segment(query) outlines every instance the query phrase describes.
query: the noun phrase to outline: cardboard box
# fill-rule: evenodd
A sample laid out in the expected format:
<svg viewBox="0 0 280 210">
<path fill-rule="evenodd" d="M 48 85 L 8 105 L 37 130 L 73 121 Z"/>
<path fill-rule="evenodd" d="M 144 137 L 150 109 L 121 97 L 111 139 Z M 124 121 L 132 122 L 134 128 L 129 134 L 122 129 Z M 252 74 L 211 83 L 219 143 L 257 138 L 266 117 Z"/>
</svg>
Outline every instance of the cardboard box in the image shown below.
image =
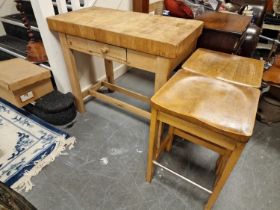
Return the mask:
<svg viewBox="0 0 280 210">
<path fill-rule="evenodd" d="M 45 95 L 53 90 L 53 87 L 50 79 L 51 77 L 50 71 L 40 67 L 27 61 L 23 59 L 16 58 L 9 60 L 0 62 L 0 97 L 19 107 L 25 106 L 29 103 Z"/>
</svg>

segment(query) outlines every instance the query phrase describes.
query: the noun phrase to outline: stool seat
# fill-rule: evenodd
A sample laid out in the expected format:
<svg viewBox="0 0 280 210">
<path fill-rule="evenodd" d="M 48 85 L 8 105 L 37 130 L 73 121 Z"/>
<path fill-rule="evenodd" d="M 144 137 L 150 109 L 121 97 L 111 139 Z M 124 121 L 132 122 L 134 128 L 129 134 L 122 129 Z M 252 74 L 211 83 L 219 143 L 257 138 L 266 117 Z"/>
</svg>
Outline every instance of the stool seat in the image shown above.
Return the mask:
<svg viewBox="0 0 280 210">
<path fill-rule="evenodd" d="M 252 88 L 223 81 L 201 75 L 181 69 L 153 96 L 151 100 L 152 106 L 169 114 L 190 122 L 204 126 L 217 132 L 232 137 L 232 136 L 240 141 L 247 141 L 248 137 L 252 135 L 260 92 L 258 89 Z M 241 138 L 245 136 L 247 138 Z"/>
<path fill-rule="evenodd" d="M 183 69 L 219 79 L 238 84 L 259 88 L 261 84 L 263 72 L 263 68 L 264 62 L 259 60 L 223 53 L 205 49 L 200 48 L 195 51 L 192 55 L 182 66 Z"/>
</svg>

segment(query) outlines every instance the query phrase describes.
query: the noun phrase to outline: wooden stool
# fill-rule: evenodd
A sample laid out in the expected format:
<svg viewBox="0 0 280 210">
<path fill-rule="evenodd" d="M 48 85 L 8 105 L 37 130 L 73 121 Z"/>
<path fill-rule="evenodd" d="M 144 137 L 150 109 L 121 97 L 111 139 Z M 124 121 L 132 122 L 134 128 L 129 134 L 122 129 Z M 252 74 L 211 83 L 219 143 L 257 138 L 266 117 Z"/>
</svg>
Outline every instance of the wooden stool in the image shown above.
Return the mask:
<svg viewBox="0 0 280 210">
<path fill-rule="evenodd" d="M 201 74 L 207 76 L 212 77 L 226 81 L 244 85 L 257 88 L 261 86 L 262 77 L 264 68 L 264 61 L 228 54 L 214 51 L 200 48 L 195 51 L 192 55 L 182 66 L 183 69 L 193 72 Z"/>
<path fill-rule="evenodd" d="M 258 89 L 230 83 L 190 72 L 185 70 L 179 70 L 151 99 L 152 110 L 150 130 L 149 148 L 147 166 L 146 180 L 150 182 L 153 174 L 154 164 L 159 166 L 168 171 L 193 184 L 211 194 L 211 195 L 204 209 L 211 209 L 238 159 L 244 147 L 252 134 L 254 125 L 260 91 Z M 213 191 L 207 189 L 199 185 L 156 162 L 156 160 L 164 149 L 170 150 L 172 143 L 173 135 L 177 135 L 189 141 L 205 147 L 218 153 L 222 156 L 218 161 L 216 172 L 217 177 Z M 166 137 L 161 141 L 159 133 L 159 128 L 161 123 L 165 123 L 171 127 Z"/>
</svg>

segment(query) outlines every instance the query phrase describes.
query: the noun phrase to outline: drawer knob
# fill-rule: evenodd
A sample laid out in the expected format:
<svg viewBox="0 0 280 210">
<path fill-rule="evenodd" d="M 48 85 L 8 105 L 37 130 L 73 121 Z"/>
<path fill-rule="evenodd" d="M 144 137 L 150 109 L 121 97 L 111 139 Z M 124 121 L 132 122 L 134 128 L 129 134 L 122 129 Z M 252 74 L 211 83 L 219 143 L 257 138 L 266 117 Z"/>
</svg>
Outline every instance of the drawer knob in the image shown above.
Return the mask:
<svg viewBox="0 0 280 210">
<path fill-rule="evenodd" d="M 109 49 L 106 47 L 102 48 L 101 47 L 101 51 L 104 55 L 105 54 L 109 52 Z"/>
</svg>

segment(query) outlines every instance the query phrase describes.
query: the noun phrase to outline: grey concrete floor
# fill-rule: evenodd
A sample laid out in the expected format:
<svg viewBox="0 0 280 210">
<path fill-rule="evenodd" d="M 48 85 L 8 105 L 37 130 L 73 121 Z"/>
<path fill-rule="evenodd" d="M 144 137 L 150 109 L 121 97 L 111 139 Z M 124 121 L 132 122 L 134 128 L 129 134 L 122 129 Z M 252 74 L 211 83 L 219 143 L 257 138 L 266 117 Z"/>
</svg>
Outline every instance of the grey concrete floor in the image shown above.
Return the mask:
<svg viewBox="0 0 280 210">
<path fill-rule="evenodd" d="M 64 130 L 76 137 L 77 141 L 75 148 L 67 153 L 68 155 L 58 157 L 55 161 L 43 169 L 41 173 L 32 179 L 35 185 L 31 192 L 24 193 L 25 197 L 41 210 L 62 210 L 66 209 L 81 210 L 85 209 L 96 210 L 147 210 L 196 210 L 203 209 L 203 205 L 207 200 L 208 194 L 157 168 L 152 184 L 145 182 L 145 174 L 149 127 L 149 123 L 145 120 L 96 100 L 91 100 L 86 105 L 87 112 L 78 116 L 74 126 Z M 280 210 L 280 123 L 270 126 L 257 122 L 253 136 L 247 145 L 239 161 L 219 197 L 214 208 L 216 210 Z M 161 163 L 194 180 L 206 187 L 211 188 L 214 180 L 214 169 L 217 155 L 210 151 L 182 140 L 176 138 L 172 151 L 160 159 Z M 153 93 L 153 77 L 149 74 L 136 70 L 131 70 L 117 80 L 119 84 L 149 95 Z M 147 109 L 147 106 L 114 93 L 115 96 Z"/>
</svg>

